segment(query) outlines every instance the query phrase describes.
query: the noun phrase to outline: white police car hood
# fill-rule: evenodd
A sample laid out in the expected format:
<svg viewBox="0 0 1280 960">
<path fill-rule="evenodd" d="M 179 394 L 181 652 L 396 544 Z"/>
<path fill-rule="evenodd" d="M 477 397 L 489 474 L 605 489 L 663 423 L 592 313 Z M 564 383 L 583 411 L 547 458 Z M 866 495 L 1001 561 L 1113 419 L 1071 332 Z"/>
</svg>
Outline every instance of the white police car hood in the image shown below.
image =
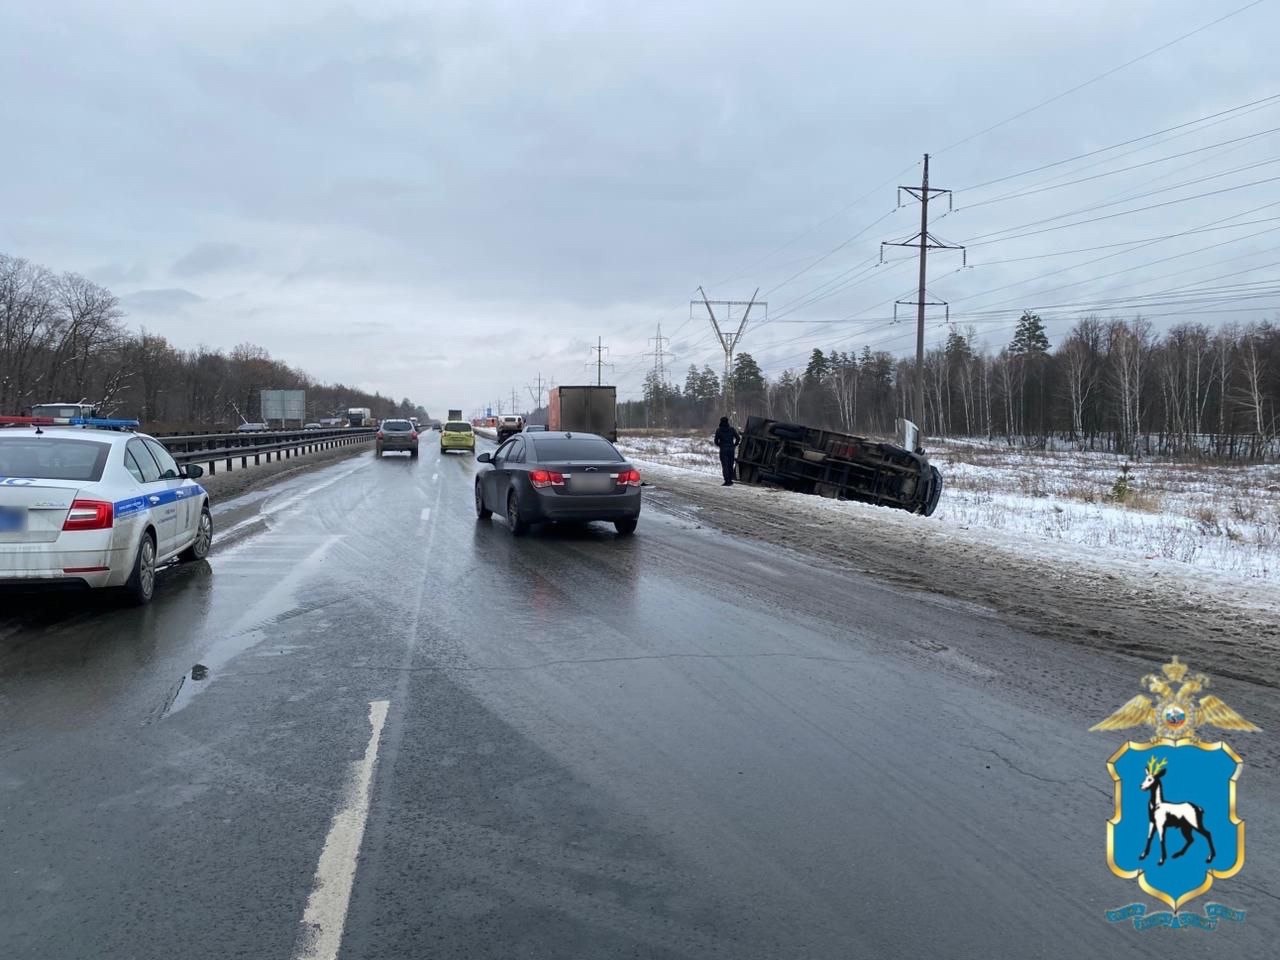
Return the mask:
<svg viewBox="0 0 1280 960">
<path fill-rule="evenodd" d="M 83 481 L 0 477 L 0 543 L 31 543 L 52 542 L 57 540 L 72 504 L 83 485 Z M 101 498 L 86 494 L 95 500 Z"/>
</svg>

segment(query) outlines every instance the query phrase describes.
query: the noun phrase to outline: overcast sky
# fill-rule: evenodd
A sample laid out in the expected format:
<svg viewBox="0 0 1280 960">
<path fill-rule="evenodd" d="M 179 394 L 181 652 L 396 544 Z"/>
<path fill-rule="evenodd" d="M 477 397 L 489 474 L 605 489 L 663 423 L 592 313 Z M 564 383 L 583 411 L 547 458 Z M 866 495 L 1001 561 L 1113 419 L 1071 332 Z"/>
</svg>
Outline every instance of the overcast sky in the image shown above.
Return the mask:
<svg viewBox="0 0 1280 960">
<path fill-rule="evenodd" d="M 0 7 L 0 251 L 89 276 L 119 294 L 132 323 L 186 347 L 254 342 L 311 374 L 421 401 L 437 416 L 449 405 L 473 409 L 543 379 L 583 383 L 597 336 L 604 339 L 622 395 L 637 394 L 660 322 L 678 381 L 689 363 L 723 364 L 703 311 L 690 320 L 689 298 L 701 283 L 712 298 L 745 299 L 759 286 L 771 321 L 749 326 L 742 344 L 772 374 L 802 363 L 811 346 L 910 350 L 911 325 L 891 322 L 893 299 L 913 297 L 914 265 L 874 265 L 881 240 L 906 239 L 918 229 L 918 207 L 894 211 L 896 184 L 918 182 L 921 154 L 933 151 L 931 182 L 956 190 L 955 209 L 932 228 L 947 242 L 972 241 L 965 270 L 957 253 L 935 253 L 929 290 L 993 346 L 1007 341 L 1022 307 L 1043 309 L 1054 341 L 1085 302 L 1133 314 L 1123 298 L 1153 294 L 1144 313 L 1160 323 L 1245 321 L 1273 315 L 1275 299 L 1226 300 L 1222 286 L 1274 277 L 1280 223 L 1280 171 L 1280 98 L 1083 160 L 974 190 L 973 186 L 1280 94 L 1273 55 L 1280 5 L 1269 0 L 988 133 L 954 144 L 1245 5 L 1246 0 L 1121 0 L 928 2 L 912 4 L 681 2 L 220 2 L 199 13 L 171 0 L 39 3 L 16 0 Z M 1217 229 L 1134 248 L 1092 248 L 1213 226 Z M 1122 216 L 999 242 L 990 240 L 1116 212 Z M 1100 174 L 1097 179 L 980 206 L 979 201 Z M 931 343 L 947 333 L 939 307 L 928 326 Z"/>
</svg>

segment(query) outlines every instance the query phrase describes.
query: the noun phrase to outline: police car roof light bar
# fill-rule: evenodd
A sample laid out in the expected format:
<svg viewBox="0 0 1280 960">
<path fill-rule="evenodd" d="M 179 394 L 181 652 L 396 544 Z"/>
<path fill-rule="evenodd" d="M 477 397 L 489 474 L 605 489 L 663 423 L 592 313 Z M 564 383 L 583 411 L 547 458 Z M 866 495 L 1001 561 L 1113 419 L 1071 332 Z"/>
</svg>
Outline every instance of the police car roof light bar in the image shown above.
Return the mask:
<svg viewBox="0 0 1280 960">
<path fill-rule="evenodd" d="M 55 419 L 50 417 L 28 417 L 22 416 L 0 415 L 0 426 L 53 426 L 57 423 Z"/>
<path fill-rule="evenodd" d="M 140 421 L 135 419 L 103 418 L 70 418 L 68 422 L 72 425 L 108 429 L 135 429 L 140 426 Z"/>
</svg>

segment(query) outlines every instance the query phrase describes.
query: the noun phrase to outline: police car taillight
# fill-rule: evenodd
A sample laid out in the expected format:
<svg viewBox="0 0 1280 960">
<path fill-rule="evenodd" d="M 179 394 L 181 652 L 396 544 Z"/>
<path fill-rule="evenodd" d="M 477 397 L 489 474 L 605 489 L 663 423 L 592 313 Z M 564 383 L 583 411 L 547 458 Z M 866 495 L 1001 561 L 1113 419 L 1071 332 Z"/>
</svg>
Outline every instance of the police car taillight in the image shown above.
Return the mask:
<svg viewBox="0 0 1280 960">
<path fill-rule="evenodd" d="M 109 529 L 113 526 L 114 508 L 111 502 L 88 499 L 76 499 L 72 505 L 63 526 L 63 531 L 80 531 Z"/>
</svg>

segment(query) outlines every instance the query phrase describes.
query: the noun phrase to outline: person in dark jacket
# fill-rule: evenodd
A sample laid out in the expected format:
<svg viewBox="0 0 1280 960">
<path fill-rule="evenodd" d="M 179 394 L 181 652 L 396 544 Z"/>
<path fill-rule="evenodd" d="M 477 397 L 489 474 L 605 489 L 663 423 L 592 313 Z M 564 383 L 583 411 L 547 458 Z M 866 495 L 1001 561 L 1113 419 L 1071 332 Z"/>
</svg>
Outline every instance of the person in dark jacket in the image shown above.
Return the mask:
<svg viewBox="0 0 1280 960">
<path fill-rule="evenodd" d="M 733 485 L 736 448 L 741 442 L 741 435 L 730 423 L 728 417 L 722 417 L 716 430 L 713 439 L 719 450 L 723 474 L 723 485 L 728 486 Z"/>
</svg>

